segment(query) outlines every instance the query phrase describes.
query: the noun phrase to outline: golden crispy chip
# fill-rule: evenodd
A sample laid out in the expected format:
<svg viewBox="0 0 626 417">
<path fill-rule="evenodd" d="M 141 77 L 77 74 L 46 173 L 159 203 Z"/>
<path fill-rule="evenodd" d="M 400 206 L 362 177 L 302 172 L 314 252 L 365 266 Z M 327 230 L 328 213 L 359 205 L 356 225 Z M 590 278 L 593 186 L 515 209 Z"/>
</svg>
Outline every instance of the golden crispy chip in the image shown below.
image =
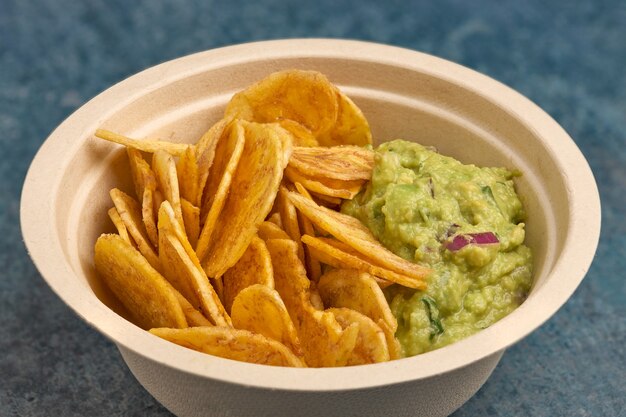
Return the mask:
<svg viewBox="0 0 626 417">
<path fill-rule="evenodd" d="M 155 196 L 157 189 L 157 180 L 155 175 L 149 165 L 144 159 L 139 150 L 127 147 L 127 151 L 137 198 L 141 200 L 142 219 L 150 242 L 155 246 L 157 245 L 157 235 L 156 224 L 155 207 L 158 209 L 154 202 Z"/>
<path fill-rule="evenodd" d="M 223 281 L 223 295 L 222 300 L 227 311 L 230 311 L 233 301 L 239 292 L 245 288 L 255 284 L 261 284 L 274 289 L 274 282 L 271 258 L 264 241 L 255 235 L 242 256 L 235 265 L 227 270 L 222 277 Z"/>
<path fill-rule="evenodd" d="M 228 359 L 252 363 L 276 366 L 299 367 L 305 366 L 300 359 L 281 343 L 258 334 L 245 330 L 221 327 L 196 327 L 184 329 L 154 328 L 150 330 L 152 334 L 179 345 L 193 350 Z"/>
<path fill-rule="evenodd" d="M 308 277 L 316 283 L 321 275 L 321 265 L 318 259 L 314 257 L 308 247 L 304 247 L 305 266 L 306 266 Z M 302 234 L 307 234 L 315 237 L 316 232 L 313 225 L 309 219 L 301 213 L 298 212 L 298 220 Z M 308 191 L 299 183 L 295 183 L 294 185 L 298 192 L 311 200 L 312 198 Z M 301 248 L 303 246 L 300 238 L 299 240 Z"/>
<path fill-rule="evenodd" d="M 136 324 L 146 329 L 157 326 L 164 326 L 180 328 L 187 327 L 186 319 L 179 303 L 166 280 L 151 266 L 144 256 L 118 235 L 111 234 L 109 235 L 101 235 L 96 242 L 94 260 L 96 270 L 107 285 L 132 315 Z"/>
<path fill-rule="evenodd" d="M 377 265 L 411 278 L 413 280 L 405 280 L 399 284 L 415 288 L 425 289 L 424 278 L 430 273 L 429 269 L 401 258 L 382 246 L 365 226 L 356 218 L 319 206 L 305 197 L 293 192 L 289 192 L 288 197 L 300 211 L 316 225 L 366 257 Z"/>
<path fill-rule="evenodd" d="M 308 148 L 296 147 L 295 146 L 288 164 L 307 177 L 316 177 L 333 179 L 345 181 L 364 180 L 370 180 L 374 165 L 374 151 L 354 146 L 339 146 L 337 147 L 310 147 Z"/>
<path fill-rule="evenodd" d="M 345 365 L 355 345 L 358 332 L 358 325 L 351 326 L 345 329 L 342 328 L 331 313 L 317 310 L 311 303 L 310 282 L 306 276 L 306 272 L 298 257 L 296 242 L 289 239 L 270 239 L 266 243 L 271 256 L 274 272 L 275 287 L 282 299 L 296 328 L 300 340 L 306 363 L 314 367 L 341 366 Z"/>
<path fill-rule="evenodd" d="M 282 158 L 283 164 L 282 169 L 286 168 L 291 157 L 293 150 L 293 146 L 294 138 L 292 133 L 285 129 L 281 127 L 280 123 L 267 123 L 257 125 L 263 130 L 273 131 L 274 135 L 280 140 L 282 149 Z"/>
<path fill-rule="evenodd" d="M 195 146 L 197 166 L 198 166 L 198 187 L 197 200 L 193 203 L 200 207 L 202 206 L 203 194 L 209 173 L 214 161 L 217 146 L 221 138 L 229 124 L 228 120 L 222 119 L 213 125 L 200 139 Z"/>
<path fill-rule="evenodd" d="M 390 360 L 390 355 L 386 340 L 385 335 L 381 329 L 372 319 L 357 311 L 346 308 L 331 308 L 326 311 L 334 314 L 336 319 L 344 329 L 345 328 L 357 322 L 359 329 L 356 344 L 348 360 L 346 365 L 350 366 L 383 362 Z"/>
<path fill-rule="evenodd" d="M 372 260 L 357 252 L 347 245 L 334 239 L 302 235 L 302 242 L 307 245 L 316 258 L 321 262 L 335 268 L 352 269 L 360 271 L 367 272 L 375 277 L 379 287 L 384 288 L 394 283 L 411 288 L 425 289 L 426 285 L 423 281 L 410 277 L 406 276 L 379 266 L 375 265 Z"/>
<path fill-rule="evenodd" d="M 225 117 L 232 118 L 238 118 L 262 123 L 279 121 L 283 119 L 293 120 L 310 130 L 315 137 L 329 130 L 334 126 L 337 119 L 338 107 L 338 99 L 334 87 L 323 74 L 313 71 L 287 70 L 273 73 L 245 90 L 234 95 L 225 111 Z"/>
<path fill-rule="evenodd" d="M 108 214 L 112 222 L 116 228 L 120 237 L 128 243 L 132 245 L 131 240 L 123 221 L 115 207 L 111 207 L 108 211 Z"/>
<path fill-rule="evenodd" d="M 265 240 L 272 239 L 291 239 L 282 228 L 278 226 L 274 223 L 268 221 L 264 221 L 259 225 L 258 230 L 258 235 L 261 239 Z"/>
<path fill-rule="evenodd" d="M 144 188 L 141 208 L 142 216 L 143 223 L 147 233 L 149 239 L 152 244 L 156 247 L 158 243 L 158 235 L 154 212 L 154 190 L 150 187 Z"/>
<path fill-rule="evenodd" d="M 178 156 L 183 154 L 189 146 L 188 144 L 184 144 L 155 140 L 142 140 L 134 139 L 103 129 L 98 129 L 95 133 L 96 137 L 112 142 L 120 144 L 130 148 L 136 149 L 144 152 L 153 153 L 161 150 L 175 156 Z"/>
<path fill-rule="evenodd" d="M 211 285 L 203 270 L 197 265 L 197 259 L 192 259 L 177 235 L 172 225 L 177 223 L 176 219 L 171 219 L 171 211 L 167 209 L 168 203 L 164 202 L 159 212 L 159 256 L 164 276 L 191 304 L 194 308 L 199 310 L 217 326 L 228 326 L 232 325 L 230 318 L 226 312 L 217 294 Z"/>
<path fill-rule="evenodd" d="M 184 314 L 189 327 L 204 326 L 213 326 L 213 324 L 197 310 L 196 310 L 186 298 L 172 286 L 170 286 L 172 291 L 175 295 L 181 307 Z"/>
<path fill-rule="evenodd" d="M 218 218 L 222 211 L 231 186 L 232 179 L 239 163 L 245 146 L 245 131 L 243 126 L 239 123 L 234 123 L 231 127 L 223 132 L 227 136 L 220 139 L 215 150 L 215 158 L 203 194 L 201 212 L 201 224 L 203 225 L 196 248 L 197 256 L 201 261 L 205 258 Z"/>
<path fill-rule="evenodd" d="M 181 155 L 176 165 L 180 195 L 181 199 L 185 199 L 194 205 L 197 205 L 199 180 L 198 175 L 198 164 L 197 162 L 195 146 L 190 145 L 186 151 Z"/>
<path fill-rule="evenodd" d="M 141 253 L 155 269 L 160 270 L 160 263 L 157 255 L 152 245 L 145 229 L 142 223 L 142 214 L 140 206 L 133 198 L 116 188 L 110 190 L 110 195 L 120 216 L 130 235 L 133 239 Z"/>
<path fill-rule="evenodd" d="M 283 230 L 285 231 L 290 238 L 298 244 L 298 255 L 301 261 L 304 261 L 304 249 L 300 239 L 301 236 L 296 209 L 287 196 L 288 191 L 286 187 L 281 185 L 276 199 L 276 204 L 278 204 L 278 208 L 281 220 Z"/>
<path fill-rule="evenodd" d="M 330 307 L 343 307 L 355 310 L 369 317 L 376 322 L 382 320 L 395 332 L 397 328 L 397 322 L 382 291 L 374 278 L 370 274 L 352 269 L 334 269 L 322 275 L 318 283 L 318 289 L 325 306 Z"/>
<path fill-rule="evenodd" d="M 302 357 L 302 352 L 296 330 L 287 310 L 278 292 L 272 288 L 261 284 L 255 284 L 240 291 L 232 304 L 231 316 L 234 328 L 249 330 L 280 342 L 290 349 L 295 355 Z"/>
<path fill-rule="evenodd" d="M 279 212 L 276 212 L 267 217 L 267 221 L 273 223 L 282 229 L 283 227 L 282 220 Z"/>
<path fill-rule="evenodd" d="M 305 188 L 318 194 L 346 199 L 351 199 L 358 194 L 365 181 L 345 181 L 325 179 L 317 177 L 307 177 L 289 165 L 285 170 L 285 176 L 293 183 L 298 182 L 302 184 Z"/>
<path fill-rule="evenodd" d="M 338 108 L 338 113 L 336 123 L 330 130 L 318 136 L 319 143 L 323 146 L 350 145 L 357 145 L 361 146 L 365 145 L 372 144 L 372 137 L 370 128 L 366 118 L 361 111 L 352 100 L 338 90 L 336 90 L 337 94 Z"/>
<path fill-rule="evenodd" d="M 143 198 L 145 188 L 148 188 L 155 190 L 157 187 L 157 181 L 155 175 L 150 166 L 145 160 L 139 150 L 129 147 L 127 150 L 131 172 L 137 198 L 139 199 Z"/>
<path fill-rule="evenodd" d="M 159 186 L 163 193 L 165 200 L 169 201 L 180 224 L 184 224 L 181 205 L 176 166 L 173 156 L 165 151 L 160 150 L 153 153 L 152 167 L 157 179 Z"/>
<path fill-rule="evenodd" d="M 273 130 L 266 129 L 263 125 L 255 123 L 244 123 L 246 142 L 238 165 L 233 177 L 229 193 L 211 239 L 207 256 L 203 264 L 208 276 L 220 276 L 237 262 L 244 252 L 257 231 L 257 227 L 262 223 L 268 214 L 276 197 L 282 176 L 283 160 L 282 143 Z"/>
<path fill-rule="evenodd" d="M 181 207 L 184 223 L 185 231 L 189 241 L 192 247 L 196 246 L 199 234 L 200 228 L 200 209 L 187 200 L 183 198 L 181 200 Z"/>
<path fill-rule="evenodd" d="M 318 142 L 315 138 L 311 131 L 304 126 L 297 122 L 292 120 L 287 119 L 283 119 L 278 121 L 278 123 L 281 127 L 290 132 L 293 136 L 293 140 L 294 146 L 298 146 L 307 147 L 307 146 L 314 147 L 319 146 Z"/>
</svg>

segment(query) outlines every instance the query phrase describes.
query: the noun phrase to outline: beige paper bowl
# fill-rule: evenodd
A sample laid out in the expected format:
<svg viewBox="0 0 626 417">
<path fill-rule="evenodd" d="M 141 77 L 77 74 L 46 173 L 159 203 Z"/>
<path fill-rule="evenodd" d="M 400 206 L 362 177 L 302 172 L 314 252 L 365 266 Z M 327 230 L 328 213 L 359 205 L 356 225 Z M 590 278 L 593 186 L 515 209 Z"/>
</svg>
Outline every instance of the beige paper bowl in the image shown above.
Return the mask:
<svg viewBox="0 0 626 417">
<path fill-rule="evenodd" d="M 21 206 L 21 222 L 24 238 L 32 259 L 49 285 L 79 316 L 115 343 L 134 375 L 153 396 L 174 413 L 183 416 L 436 416 L 449 414 L 470 398 L 491 374 L 505 348 L 523 338 L 552 316 L 574 291 L 586 273 L 595 252 L 600 230 L 600 205 L 596 184 L 586 161 L 565 131 L 536 105 L 500 83 L 464 67 L 425 54 L 389 46 L 354 41 L 309 39 L 252 43 L 199 53 L 152 67 L 108 89 L 75 112 L 50 135 L 34 159 L 24 185 Z M 518 168 L 525 174 L 516 182 L 528 213 L 527 242 L 534 252 L 535 283 L 527 301 L 512 314 L 480 333 L 447 347 L 415 357 L 380 364 L 337 369 L 289 369 L 236 362 L 191 351 L 159 339 L 132 324 L 95 275 L 92 263 L 94 241 L 100 233 L 112 230 L 105 211 L 112 205 L 107 192 L 116 185 L 130 189 L 124 152 L 119 147 L 91 137 L 96 128 L 103 127 L 137 137 L 152 136 L 178 141 L 194 141 L 219 118 L 230 95 L 273 71 L 287 68 L 320 70 L 357 102 L 369 120 L 377 143 L 399 137 L 435 146 L 443 153 L 474 164 Z"/>
</svg>

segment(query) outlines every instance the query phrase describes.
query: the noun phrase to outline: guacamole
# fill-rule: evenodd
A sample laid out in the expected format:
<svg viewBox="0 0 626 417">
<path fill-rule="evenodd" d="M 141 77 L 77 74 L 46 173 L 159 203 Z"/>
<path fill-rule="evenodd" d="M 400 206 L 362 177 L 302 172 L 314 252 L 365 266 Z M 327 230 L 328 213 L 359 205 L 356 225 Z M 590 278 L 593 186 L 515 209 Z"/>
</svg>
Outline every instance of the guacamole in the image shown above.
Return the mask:
<svg viewBox="0 0 626 417">
<path fill-rule="evenodd" d="M 342 205 L 342 212 L 360 219 L 385 246 L 401 257 L 432 268 L 426 291 L 418 291 L 394 285 L 385 289 L 385 294 L 398 321 L 397 337 L 402 345 L 405 356 L 412 356 L 450 344 L 489 326 L 511 312 L 523 302 L 532 284 L 532 253 L 523 243 L 525 235 L 524 224 L 525 213 L 514 188 L 513 178 L 519 174 L 504 168 L 483 168 L 464 164 L 450 157 L 446 157 L 427 147 L 400 139 L 381 145 L 376 151 L 375 166 L 371 182 L 360 194 Z"/>
</svg>

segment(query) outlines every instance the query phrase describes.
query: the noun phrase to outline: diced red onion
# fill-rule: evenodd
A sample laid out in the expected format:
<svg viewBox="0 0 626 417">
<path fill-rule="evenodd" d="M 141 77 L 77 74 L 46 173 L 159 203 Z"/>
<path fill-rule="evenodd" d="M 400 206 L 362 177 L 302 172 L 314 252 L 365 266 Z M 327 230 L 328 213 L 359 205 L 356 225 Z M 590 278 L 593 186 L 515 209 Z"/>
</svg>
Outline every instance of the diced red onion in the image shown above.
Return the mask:
<svg viewBox="0 0 626 417">
<path fill-rule="evenodd" d="M 476 233 L 460 234 L 455 236 L 451 241 L 446 244 L 446 248 L 451 251 L 455 251 L 459 250 L 469 244 L 484 245 L 500 243 L 495 234 L 491 232 L 482 232 L 480 233 Z"/>
</svg>

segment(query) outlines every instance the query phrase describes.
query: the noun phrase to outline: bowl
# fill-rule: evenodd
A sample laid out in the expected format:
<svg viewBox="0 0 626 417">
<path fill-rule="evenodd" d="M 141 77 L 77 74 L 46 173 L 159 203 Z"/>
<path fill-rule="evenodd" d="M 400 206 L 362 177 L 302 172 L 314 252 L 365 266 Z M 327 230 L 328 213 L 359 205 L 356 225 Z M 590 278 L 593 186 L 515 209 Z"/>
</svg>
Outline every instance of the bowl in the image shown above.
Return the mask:
<svg viewBox="0 0 626 417">
<path fill-rule="evenodd" d="M 449 61 L 406 49 L 357 41 L 318 39 L 293 39 L 245 44 L 202 52 L 152 67 L 109 88 L 76 111 L 51 134 L 36 155 L 26 177 L 21 202 L 21 227 L 31 258 L 48 284 L 78 315 L 117 345 L 131 372 L 154 397 L 175 414 L 182 416 L 263 416 L 288 415 L 321 416 L 395 416 L 448 415 L 470 398 L 486 380 L 507 348 L 544 323 L 566 302 L 583 278 L 594 256 L 600 229 L 600 204 L 596 184 L 587 162 L 568 134 L 535 104 L 499 82 Z M 274 71 L 288 68 L 312 69 L 324 73 L 359 105 L 370 122 L 376 143 L 401 137 L 437 147 L 440 152 L 475 165 L 515 167 L 524 173 L 515 183 L 528 213 L 527 244 L 534 252 L 534 284 L 526 301 L 509 316 L 469 338 L 426 354 L 385 363 L 344 368 L 292 369 L 242 363 L 203 354 L 174 345 L 145 332 L 126 319 L 124 311 L 98 279 L 93 268 L 93 244 L 100 233 L 113 230 L 105 214 L 111 203 L 107 191 L 117 185 L 131 189 L 124 151 L 118 146 L 92 138 L 95 130 L 102 127 L 137 137 L 153 136 L 180 142 L 197 140 L 219 117 L 231 95 Z"/>
</svg>

